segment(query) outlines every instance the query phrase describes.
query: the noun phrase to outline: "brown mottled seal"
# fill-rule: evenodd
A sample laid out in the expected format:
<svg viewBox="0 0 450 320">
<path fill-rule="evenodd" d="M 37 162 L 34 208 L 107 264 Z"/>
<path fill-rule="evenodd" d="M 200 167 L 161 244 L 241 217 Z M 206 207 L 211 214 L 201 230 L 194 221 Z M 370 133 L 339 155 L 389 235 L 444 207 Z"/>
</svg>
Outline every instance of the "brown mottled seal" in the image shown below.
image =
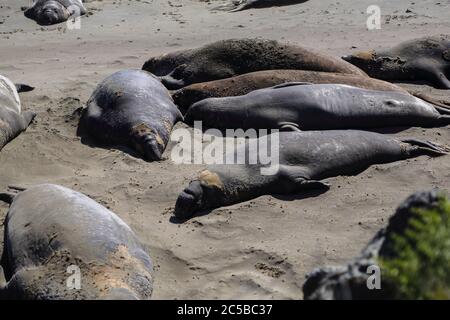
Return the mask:
<svg viewBox="0 0 450 320">
<path fill-rule="evenodd" d="M 0 194 L 0 199 L 11 203 L 5 222 L 4 250 L 1 262 L 7 282 L 6 286 L 0 288 L 0 298 L 5 299 L 61 300 L 84 299 L 150 299 L 153 290 L 152 263 L 150 258 L 132 230 L 116 215 L 87 196 L 64 187 L 50 184 L 45 184 L 32 187 L 16 195 Z"/>
<path fill-rule="evenodd" d="M 30 111 L 22 112 L 21 108 L 21 104 L 17 88 L 20 91 L 29 91 L 34 88 L 24 85 L 15 85 L 7 78 L 0 75 L 0 150 L 9 142 L 19 135 L 21 132 L 25 131 L 32 121 L 36 114 Z"/>
<path fill-rule="evenodd" d="M 439 156 L 447 154 L 448 149 L 428 142 L 414 139 L 403 139 L 399 140 L 385 135 L 365 131 L 343 130 L 332 130 L 328 131 L 292 132 L 279 132 L 279 162 L 266 165 L 270 168 L 275 167 L 275 174 L 262 174 L 261 168 L 265 167 L 259 162 L 250 163 L 248 154 L 255 154 L 249 141 L 235 151 L 233 159 L 237 158 L 236 154 L 245 154 L 247 158 L 244 165 L 238 164 L 212 165 L 205 171 L 182 192 L 177 201 L 174 214 L 178 219 L 186 219 L 191 217 L 196 213 L 242 202 L 264 195 L 273 194 L 292 194 L 316 188 L 329 188 L 321 180 L 331 177 L 342 175 L 354 175 L 366 169 L 371 165 L 387 163 L 422 155 Z M 264 145 L 264 141 L 258 140 L 257 146 Z M 268 152 L 259 148 L 256 153 Z"/>
<path fill-rule="evenodd" d="M 359 75 L 324 72 L 297 70 L 266 70 L 264 71 L 259 71 L 224 79 L 189 85 L 176 91 L 172 95 L 174 101 L 183 113 L 194 103 L 207 98 L 237 96 L 245 95 L 255 90 L 266 88 L 282 84 L 288 82 L 304 82 L 316 84 L 344 84 L 372 90 L 389 91 L 408 92 L 395 84 Z"/>
<path fill-rule="evenodd" d="M 111 144 L 129 146 L 141 154 L 149 161 L 160 160 L 168 142 L 171 131 L 175 123 L 183 118 L 168 92 L 156 77 L 146 71 L 138 70 L 122 70 L 108 77 L 98 85 L 88 102 L 79 123 L 79 135 L 86 134 L 101 142 Z"/>
<path fill-rule="evenodd" d="M 367 72 L 371 77 L 391 81 L 416 81 L 429 83 L 438 88 L 445 89 L 450 89 L 450 35 L 439 36 L 416 39 L 404 42 L 390 49 L 378 51 L 373 50 L 359 53 L 343 57 L 343 59 L 357 66 Z"/>
<path fill-rule="evenodd" d="M 142 68 L 160 77 L 162 82 L 167 88 L 172 90 L 181 88 L 190 84 L 227 78 L 237 75 L 256 71 L 278 69 L 295 69 L 366 75 L 362 70 L 340 59 L 325 54 L 312 51 L 299 46 L 281 43 L 273 40 L 253 39 L 230 39 L 215 42 L 198 48 L 178 51 L 149 59 Z"/>
</svg>

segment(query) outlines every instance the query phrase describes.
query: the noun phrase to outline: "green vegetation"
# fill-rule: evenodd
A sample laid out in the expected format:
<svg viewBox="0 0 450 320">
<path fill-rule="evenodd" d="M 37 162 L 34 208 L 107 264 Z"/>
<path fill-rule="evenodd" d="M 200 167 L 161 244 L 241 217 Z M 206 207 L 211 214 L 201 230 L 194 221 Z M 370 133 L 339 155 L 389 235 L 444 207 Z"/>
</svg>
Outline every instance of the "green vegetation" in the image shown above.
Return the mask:
<svg viewBox="0 0 450 320">
<path fill-rule="evenodd" d="M 394 298 L 401 299 L 450 299 L 450 202 L 445 196 L 441 195 L 437 206 L 430 209 L 412 209 L 412 216 L 407 223 L 404 233 L 400 234 L 391 234 L 388 239 L 390 251 L 395 253 L 392 257 L 381 257 L 379 262 L 382 268 L 382 282 L 392 289 Z"/>
</svg>

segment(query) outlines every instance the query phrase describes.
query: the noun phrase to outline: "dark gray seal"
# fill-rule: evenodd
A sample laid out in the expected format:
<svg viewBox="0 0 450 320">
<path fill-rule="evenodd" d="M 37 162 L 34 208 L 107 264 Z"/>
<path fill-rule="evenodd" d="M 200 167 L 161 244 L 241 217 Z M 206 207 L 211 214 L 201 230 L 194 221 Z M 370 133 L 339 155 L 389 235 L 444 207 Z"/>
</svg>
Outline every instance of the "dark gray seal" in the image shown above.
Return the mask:
<svg viewBox="0 0 450 320">
<path fill-rule="evenodd" d="M 362 70 L 340 59 L 294 45 L 281 43 L 273 40 L 253 39 L 231 39 L 214 42 L 198 48 L 178 51 L 149 59 L 142 68 L 160 77 L 164 85 L 169 89 L 174 90 L 195 83 L 223 79 L 237 75 L 261 70 L 284 69 L 294 69 L 366 75 Z"/>
<path fill-rule="evenodd" d="M 257 90 L 243 96 L 220 98 L 211 98 L 200 101 L 191 106 L 185 116 L 186 123 L 191 124 L 195 121 L 202 121 L 203 127 L 222 129 L 291 129 L 312 130 L 385 127 L 396 126 L 413 126 L 430 127 L 450 124 L 450 110 L 430 104 L 407 93 L 371 90 L 344 85 L 332 84 L 321 84 L 313 85 L 298 83 L 286 83 L 272 88 Z"/>
<path fill-rule="evenodd" d="M 132 230 L 115 214 L 86 196 L 62 186 L 45 184 L 35 186 L 14 196 L 7 194 L 0 194 L 0 199 L 11 203 L 5 222 L 4 250 L 1 263 L 4 270 L 7 283 L 0 291 L 0 297 L 4 299 L 62 300 L 83 299 L 150 299 L 153 290 L 152 263 L 150 258 Z M 73 287 L 68 270 L 72 265 L 80 269 L 79 287 Z"/>
<path fill-rule="evenodd" d="M 404 42 L 390 49 L 378 51 L 373 50 L 359 53 L 343 57 L 343 59 L 357 66 L 367 72 L 371 77 L 391 81 L 412 81 L 425 82 L 442 89 L 450 89 L 450 35 L 439 36 L 416 39 Z"/>
<path fill-rule="evenodd" d="M 146 71 L 138 70 L 124 70 L 113 74 L 100 83 L 87 103 L 79 123 L 79 134 L 83 136 L 85 134 L 101 142 L 109 144 L 129 146 L 141 154 L 149 161 L 160 160 L 168 142 L 173 125 L 183 118 L 167 90 L 156 77 Z"/>
<path fill-rule="evenodd" d="M 33 89 L 25 85 L 15 85 L 7 78 L 0 75 L 0 150 L 9 142 L 19 135 L 21 132 L 25 131 L 32 121 L 36 114 L 33 112 L 28 111 L 22 112 L 21 104 L 17 89 L 18 87 L 20 91 L 29 91 Z"/>
<path fill-rule="evenodd" d="M 70 17 L 78 17 L 86 14 L 86 10 L 81 0 L 35 0 L 32 6 L 25 10 L 24 15 L 28 18 L 34 20 L 41 25 L 51 25 L 56 24 L 67 21 Z"/>
<path fill-rule="evenodd" d="M 216 10 L 226 10 L 232 12 L 236 12 L 254 8 L 265 8 L 277 6 L 285 6 L 303 3 L 309 0 L 239 0 L 237 1 L 232 1 L 229 5 L 224 5 L 215 9 Z"/>
<path fill-rule="evenodd" d="M 423 155 L 438 156 L 447 154 L 448 149 L 428 142 L 412 139 L 396 139 L 385 135 L 365 131 L 343 130 L 292 132 L 279 132 L 279 166 L 275 174 L 268 175 L 261 172 L 262 164 L 249 164 L 248 155 L 244 165 L 212 165 L 206 170 L 183 191 L 177 200 L 174 215 L 180 219 L 186 219 L 191 217 L 196 213 L 242 202 L 264 195 L 272 194 L 293 194 L 312 189 L 321 188 L 325 190 L 329 187 L 319 180 L 341 175 L 354 175 L 366 169 L 371 165 L 387 163 Z M 249 142 L 241 147 L 247 150 L 236 150 L 235 155 L 244 152 L 249 153 Z M 256 152 L 267 152 L 260 149 Z"/>
</svg>

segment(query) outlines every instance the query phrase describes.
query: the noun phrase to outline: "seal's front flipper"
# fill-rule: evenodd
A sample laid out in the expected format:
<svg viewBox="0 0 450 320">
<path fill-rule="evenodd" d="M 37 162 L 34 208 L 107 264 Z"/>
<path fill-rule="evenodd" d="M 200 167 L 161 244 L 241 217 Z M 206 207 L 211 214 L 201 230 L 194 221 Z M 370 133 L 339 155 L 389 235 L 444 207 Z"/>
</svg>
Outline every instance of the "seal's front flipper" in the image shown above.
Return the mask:
<svg viewBox="0 0 450 320">
<path fill-rule="evenodd" d="M 18 93 L 25 92 L 29 92 L 35 89 L 34 87 L 24 84 L 15 84 L 16 89 Z"/>
<path fill-rule="evenodd" d="M 301 129 L 300 129 L 298 124 L 290 122 L 281 122 L 280 121 L 279 126 L 280 131 L 292 131 L 301 132 Z"/>
<path fill-rule="evenodd" d="M 29 111 L 25 111 L 27 112 L 23 112 L 22 115 L 24 121 L 24 125 L 23 130 L 25 130 L 29 126 L 36 116 L 36 113 Z"/>
<path fill-rule="evenodd" d="M 408 151 L 408 155 L 412 156 L 421 155 L 428 155 L 434 157 L 439 156 L 448 155 L 450 151 L 450 148 L 426 141 L 419 140 L 415 139 L 402 139 L 401 141 L 410 145 L 410 148 L 406 151 Z"/>
<path fill-rule="evenodd" d="M 187 67 L 186 63 L 181 65 L 177 66 L 174 70 L 165 76 L 163 76 L 159 77 L 160 80 L 167 89 L 172 90 L 177 90 L 183 88 L 185 85 L 185 81 L 181 78 L 183 78 L 183 74 Z"/>
<path fill-rule="evenodd" d="M 329 190 L 330 185 L 324 182 L 312 179 L 307 178 L 308 174 L 302 167 L 294 166 L 280 166 L 279 171 L 279 176 L 281 180 L 279 185 L 283 185 L 283 182 L 288 182 L 286 191 L 294 192 L 298 192 L 308 190 L 315 190 L 319 189 L 325 190 Z"/>
<path fill-rule="evenodd" d="M 287 82 L 282 84 L 281 84 L 271 87 L 271 89 L 276 89 L 290 87 L 294 86 L 309 85 L 313 85 L 313 83 L 307 82 Z"/>
</svg>

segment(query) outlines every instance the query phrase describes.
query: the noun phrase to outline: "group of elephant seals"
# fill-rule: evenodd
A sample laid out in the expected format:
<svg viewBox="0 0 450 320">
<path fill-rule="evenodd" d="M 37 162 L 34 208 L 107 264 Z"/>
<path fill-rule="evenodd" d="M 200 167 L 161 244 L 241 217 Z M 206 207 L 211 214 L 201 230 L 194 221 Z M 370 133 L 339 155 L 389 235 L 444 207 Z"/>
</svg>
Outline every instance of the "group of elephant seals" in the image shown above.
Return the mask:
<svg viewBox="0 0 450 320">
<path fill-rule="evenodd" d="M 372 50 L 343 57 L 343 59 L 357 66 L 366 72 L 372 77 L 385 80 L 394 81 L 412 81 L 427 82 L 440 89 L 450 89 L 450 35 L 440 35 L 442 36 L 428 37 L 407 41 L 387 50 L 379 51 Z"/>
<path fill-rule="evenodd" d="M 86 14 L 86 9 L 83 4 L 81 0 L 35 0 L 32 6 L 25 10 L 24 15 L 28 18 L 34 20 L 41 25 L 51 25 L 56 24 L 67 21 L 70 17 L 78 17 Z"/>
<path fill-rule="evenodd" d="M 394 84 L 365 76 L 350 74 L 297 70 L 264 70 L 236 76 L 235 77 L 201 83 L 192 84 L 176 91 L 172 94 L 174 101 L 183 113 L 194 103 L 207 98 L 220 97 L 241 96 L 249 93 L 255 90 L 267 88 L 289 82 L 304 82 L 316 84 L 344 84 L 372 90 L 408 92 L 406 90 Z"/>
<path fill-rule="evenodd" d="M 33 88 L 25 85 L 15 85 L 7 78 L 0 75 L 0 150 L 9 142 L 19 135 L 21 132 L 25 131 L 32 121 L 36 114 L 30 111 L 22 112 L 21 108 L 21 104 L 17 89 L 18 88 L 22 91 L 29 91 Z"/>
<path fill-rule="evenodd" d="M 262 175 L 260 170 L 263 165 L 255 164 L 233 165 L 212 165 L 202 172 L 197 180 L 191 182 L 178 198 L 174 213 L 177 218 L 183 220 L 190 218 L 197 213 L 250 200 L 263 195 L 276 194 L 292 194 L 311 189 L 329 187 L 319 180 L 341 175 L 354 175 L 366 169 L 371 165 L 387 163 L 422 155 L 437 156 L 448 154 L 446 149 L 428 142 L 412 139 L 404 139 L 400 140 L 373 132 L 349 130 L 294 132 L 279 132 L 279 165 L 277 173 L 272 175 Z M 249 142 L 241 147 L 248 149 Z"/>
<path fill-rule="evenodd" d="M 294 69 L 318 71 L 366 75 L 363 71 L 349 63 L 340 59 L 297 46 L 288 44 L 283 44 L 273 40 L 255 39 L 231 39 L 214 42 L 196 49 L 182 50 L 149 59 L 142 68 L 160 77 L 163 84 L 170 90 L 175 90 L 191 84 L 227 78 L 238 75 L 256 71 L 278 69 Z"/>
<path fill-rule="evenodd" d="M 167 90 L 156 77 L 146 71 L 138 70 L 123 70 L 113 74 L 100 83 L 87 103 L 79 123 L 79 134 L 83 136 L 85 134 L 101 142 L 113 145 L 129 146 L 142 155 L 147 161 L 155 161 L 160 160 L 169 140 L 171 131 L 175 123 L 183 118 Z"/>
<path fill-rule="evenodd" d="M 226 10 L 232 12 L 236 12 L 254 8 L 264 8 L 276 6 L 284 6 L 303 3 L 309 0 L 242 0 L 238 1 L 232 1 L 232 4 L 222 6 L 215 9 Z"/>
<path fill-rule="evenodd" d="M 15 196 L 8 194 L 0 194 L 0 199 L 11 203 L 5 222 L 4 248 L 2 262 L 7 284 L 0 289 L 0 298 L 11 299 L 53 300 L 92 299 L 150 299 L 153 290 L 152 263 L 150 258 L 132 230 L 115 214 L 88 197 L 65 187 L 49 184 L 33 186 Z M 79 269 L 79 287 L 73 287 L 68 270 L 72 265 Z"/>
<path fill-rule="evenodd" d="M 186 123 L 192 124 L 196 121 L 202 121 L 202 125 L 206 128 L 227 129 L 273 129 L 316 130 L 410 126 L 432 127 L 450 125 L 450 110 L 430 104 L 407 93 L 370 90 L 345 85 L 333 84 L 321 84 L 313 85 L 301 83 L 286 83 L 270 88 L 257 90 L 243 96 L 220 98 L 211 98 L 200 101 L 191 106 L 185 116 Z"/>
</svg>

